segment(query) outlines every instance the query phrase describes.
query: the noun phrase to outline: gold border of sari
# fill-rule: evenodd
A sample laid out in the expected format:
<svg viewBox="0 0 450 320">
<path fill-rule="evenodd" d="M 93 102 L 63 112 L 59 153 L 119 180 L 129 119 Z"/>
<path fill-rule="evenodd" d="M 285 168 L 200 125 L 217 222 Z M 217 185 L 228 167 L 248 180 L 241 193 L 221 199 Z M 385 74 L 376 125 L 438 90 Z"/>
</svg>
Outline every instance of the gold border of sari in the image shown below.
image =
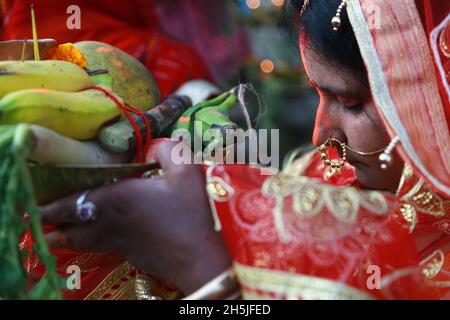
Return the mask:
<svg viewBox="0 0 450 320">
<path fill-rule="evenodd" d="M 323 278 L 290 273 L 288 272 L 252 267 L 235 262 L 234 264 L 235 270 L 241 284 L 255 291 L 263 292 L 263 294 L 257 294 L 244 289 L 243 294 L 244 299 L 264 299 L 265 296 L 268 299 L 273 299 L 273 296 L 280 297 L 285 297 L 289 299 L 318 300 L 371 300 L 375 299 L 369 294 L 342 283 Z"/>
<path fill-rule="evenodd" d="M 128 262 L 124 262 L 116 268 L 83 300 L 136 300 L 135 281 L 135 277 L 128 274 L 134 269 Z M 118 286 L 117 288 L 113 289 L 114 286 Z M 108 296 L 105 298 L 106 294 Z"/>
</svg>

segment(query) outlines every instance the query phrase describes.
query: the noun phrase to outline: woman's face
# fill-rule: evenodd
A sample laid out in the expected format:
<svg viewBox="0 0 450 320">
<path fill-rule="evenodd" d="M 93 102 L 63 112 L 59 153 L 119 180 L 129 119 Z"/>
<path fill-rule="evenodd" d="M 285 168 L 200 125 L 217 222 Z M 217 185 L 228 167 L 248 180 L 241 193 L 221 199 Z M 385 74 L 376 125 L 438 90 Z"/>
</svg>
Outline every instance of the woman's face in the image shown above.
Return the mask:
<svg viewBox="0 0 450 320">
<path fill-rule="evenodd" d="M 313 143 L 318 146 L 326 142 L 330 137 L 346 143 L 352 149 L 363 152 L 369 152 L 379 150 L 386 147 L 390 141 L 375 107 L 370 90 L 357 76 L 348 71 L 335 66 L 324 59 L 308 45 L 308 41 L 302 41 L 302 57 L 312 84 L 316 89 L 320 97 L 313 138 Z M 361 156 L 347 149 L 347 159 L 350 164 L 355 167 L 358 180 L 367 188 L 382 190 L 396 191 L 403 168 L 403 164 L 398 154 L 394 152 L 393 156 L 394 162 L 386 171 L 380 168 L 379 154 L 372 156 Z"/>
</svg>

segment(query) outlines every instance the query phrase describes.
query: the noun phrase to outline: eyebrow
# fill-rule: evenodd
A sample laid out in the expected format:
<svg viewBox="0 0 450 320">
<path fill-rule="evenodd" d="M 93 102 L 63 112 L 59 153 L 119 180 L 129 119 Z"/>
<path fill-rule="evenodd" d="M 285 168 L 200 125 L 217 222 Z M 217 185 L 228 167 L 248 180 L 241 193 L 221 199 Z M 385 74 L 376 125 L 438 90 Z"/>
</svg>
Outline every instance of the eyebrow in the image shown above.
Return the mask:
<svg viewBox="0 0 450 320">
<path fill-rule="evenodd" d="M 354 97 L 356 93 L 356 91 L 347 89 L 340 88 L 326 87 L 319 86 L 312 80 L 310 80 L 311 85 L 321 92 L 324 92 L 329 94 L 333 94 L 337 96 L 346 97 Z"/>
</svg>

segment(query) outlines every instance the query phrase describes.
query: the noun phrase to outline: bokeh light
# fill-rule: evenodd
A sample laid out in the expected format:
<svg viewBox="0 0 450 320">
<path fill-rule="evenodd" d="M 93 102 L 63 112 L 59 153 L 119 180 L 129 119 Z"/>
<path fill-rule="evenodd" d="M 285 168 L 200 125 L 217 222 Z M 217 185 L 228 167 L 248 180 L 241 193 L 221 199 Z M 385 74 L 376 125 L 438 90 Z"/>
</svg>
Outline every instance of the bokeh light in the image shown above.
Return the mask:
<svg viewBox="0 0 450 320">
<path fill-rule="evenodd" d="M 285 1 L 283 0 L 271 0 L 272 4 L 279 7 L 283 6 Z"/>
<path fill-rule="evenodd" d="M 258 9 L 261 5 L 261 0 L 246 0 L 246 2 L 247 6 L 251 9 Z"/>
<path fill-rule="evenodd" d="M 269 74 L 273 72 L 275 68 L 274 62 L 268 59 L 265 59 L 261 61 L 260 66 L 261 70 L 265 73 Z"/>
</svg>

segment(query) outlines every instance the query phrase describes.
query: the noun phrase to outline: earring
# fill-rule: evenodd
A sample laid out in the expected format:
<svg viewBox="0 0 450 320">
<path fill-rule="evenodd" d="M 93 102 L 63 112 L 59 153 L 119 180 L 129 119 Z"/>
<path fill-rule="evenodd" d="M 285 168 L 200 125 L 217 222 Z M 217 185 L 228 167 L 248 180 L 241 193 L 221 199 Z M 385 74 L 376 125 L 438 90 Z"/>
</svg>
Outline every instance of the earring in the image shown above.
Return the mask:
<svg viewBox="0 0 450 320">
<path fill-rule="evenodd" d="M 346 144 L 341 142 L 338 140 L 330 138 L 323 144 L 319 147 L 319 152 L 321 160 L 323 160 L 325 166 L 329 167 L 328 172 L 329 175 L 336 175 L 340 174 L 344 165 L 346 161 L 347 150 Z M 339 143 L 340 146 L 342 150 L 342 159 L 340 160 L 330 160 L 328 155 L 327 152 L 328 147 L 332 146 L 332 141 Z"/>
<path fill-rule="evenodd" d="M 342 22 L 341 17 L 340 18 L 343 9 L 347 6 L 347 0 L 343 0 L 339 6 L 337 10 L 336 15 L 332 18 L 331 23 L 334 31 L 338 31 L 341 26 Z"/>
<path fill-rule="evenodd" d="M 393 159 L 391 155 L 391 154 L 395 147 L 400 141 L 400 139 L 398 136 L 393 139 L 392 140 L 388 146 L 382 154 L 380 154 L 379 159 L 381 163 L 380 168 L 381 166 L 381 169 L 385 170 L 390 166 L 392 165 Z"/>
</svg>

